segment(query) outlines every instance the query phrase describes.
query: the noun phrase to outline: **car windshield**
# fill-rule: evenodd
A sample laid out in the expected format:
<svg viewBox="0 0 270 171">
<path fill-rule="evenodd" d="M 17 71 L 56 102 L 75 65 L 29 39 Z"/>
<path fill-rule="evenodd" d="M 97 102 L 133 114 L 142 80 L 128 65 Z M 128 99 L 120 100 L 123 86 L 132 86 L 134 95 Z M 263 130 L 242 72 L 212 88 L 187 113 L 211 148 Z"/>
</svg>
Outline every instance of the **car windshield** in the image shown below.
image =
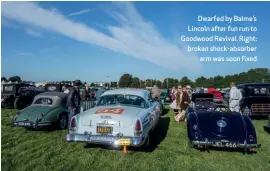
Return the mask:
<svg viewBox="0 0 270 171">
<path fill-rule="evenodd" d="M 267 86 L 263 87 L 264 86 L 260 87 L 249 87 L 249 94 L 252 95 L 270 95 L 270 87 L 265 87 Z"/>
<path fill-rule="evenodd" d="M 144 108 L 146 107 L 146 103 L 144 99 L 142 97 L 134 95 L 106 95 L 101 97 L 97 104 L 97 106 L 101 106 L 116 105 L 126 105 L 139 107 Z"/>
<path fill-rule="evenodd" d="M 43 97 L 42 98 L 38 98 L 34 103 L 34 104 L 47 105 L 52 105 L 53 104 L 53 100 L 51 98 L 47 98 Z"/>
<path fill-rule="evenodd" d="M 4 85 L 4 91 L 13 91 L 13 85 L 8 85 L 10 86 Z"/>
</svg>

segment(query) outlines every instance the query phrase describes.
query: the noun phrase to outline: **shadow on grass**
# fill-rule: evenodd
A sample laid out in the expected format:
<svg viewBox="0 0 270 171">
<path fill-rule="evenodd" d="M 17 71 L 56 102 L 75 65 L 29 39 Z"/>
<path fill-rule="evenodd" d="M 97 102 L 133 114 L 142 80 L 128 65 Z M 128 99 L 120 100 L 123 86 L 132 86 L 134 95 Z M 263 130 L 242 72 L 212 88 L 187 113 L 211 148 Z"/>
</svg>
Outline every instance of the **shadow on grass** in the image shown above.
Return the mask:
<svg viewBox="0 0 270 171">
<path fill-rule="evenodd" d="M 253 115 L 255 116 L 251 116 L 249 117 L 253 120 L 268 120 L 270 116 L 269 117 L 266 115 L 259 116 L 257 115 Z"/>
<path fill-rule="evenodd" d="M 220 148 L 212 147 L 208 147 L 208 149 L 204 149 L 194 148 L 197 150 L 202 152 L 206 152 L 211 153 L 211 151 L 226 152 L 242 153 L 243 155 L 245 154 L 249 154 L 249 155 L 258 153 L 256 151 L 256 150 L 252 152 L 247 151 L 246 153 L 245 150 L 240 148 Z"/>
<path fill-rule="evenodd" d="M 164 108 L 166 109 L 163 109 L 162 116 L 163 116 L 169 113 L 170 110 L 168 108 Z"/>
<path fill-rule="evenodd" d="M 170 119 L 169 117 L 161 117 L 158 124 L 153 132 L 150 133 L 150 143 L 148 147 L 144 149 L 145 148 L 134 148 L 130 147 L 127 149 L 135 152 L 137 151 L 144 152 L 153 152 L 158 146 L 165 138 L 167 134 L 167 132 L 169 127 Z M 99 148 L 115 150 L 122 150 L 122 147 L 117 147 L 119 148 L 114 147 L 101 145 L 93 144 L 87 144 L 83 147 L 88 148 Z"/>
</svg>

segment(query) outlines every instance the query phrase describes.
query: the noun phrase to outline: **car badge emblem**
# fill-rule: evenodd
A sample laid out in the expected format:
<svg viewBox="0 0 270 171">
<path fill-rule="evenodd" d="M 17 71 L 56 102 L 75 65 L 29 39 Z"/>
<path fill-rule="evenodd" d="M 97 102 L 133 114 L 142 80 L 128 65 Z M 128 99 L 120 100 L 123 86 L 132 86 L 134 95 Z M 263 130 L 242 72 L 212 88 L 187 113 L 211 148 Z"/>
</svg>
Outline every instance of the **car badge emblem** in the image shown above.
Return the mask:
<svg viewBox="0 0 270 171">
<path fill-rule="evenodd" d="M 226 127 L 227 123 L 223 120 L 219 120 L 218 122 L 217 120 L 217 125 L 222 128 L 225 127 Z"/>
</svg>

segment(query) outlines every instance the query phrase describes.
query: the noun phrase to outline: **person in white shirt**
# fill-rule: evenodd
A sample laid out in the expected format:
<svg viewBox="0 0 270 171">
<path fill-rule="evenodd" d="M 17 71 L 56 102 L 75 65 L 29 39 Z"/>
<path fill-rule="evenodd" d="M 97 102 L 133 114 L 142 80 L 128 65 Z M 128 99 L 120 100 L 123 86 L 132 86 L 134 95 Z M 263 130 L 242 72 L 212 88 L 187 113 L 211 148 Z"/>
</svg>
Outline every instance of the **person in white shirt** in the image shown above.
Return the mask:
<svg viewBox="0 0 270 171">
<path fill-rule="evenodd" d="M 65 93 L 69 93 L 69 89 L 64 85 L 62 88 L 63 92 Z"/>
<path fill-rule="evenodd" d="M 236 87 L 234 82 L 231 82 L 230 87 L 231 85 L 230 93 L 229 104 L 230 110 L 236 112 L 240 112 L 240 104 L 239 104 L 242 98 L 242 96 L 241 91 L 237 88 Z"/>
</svg>

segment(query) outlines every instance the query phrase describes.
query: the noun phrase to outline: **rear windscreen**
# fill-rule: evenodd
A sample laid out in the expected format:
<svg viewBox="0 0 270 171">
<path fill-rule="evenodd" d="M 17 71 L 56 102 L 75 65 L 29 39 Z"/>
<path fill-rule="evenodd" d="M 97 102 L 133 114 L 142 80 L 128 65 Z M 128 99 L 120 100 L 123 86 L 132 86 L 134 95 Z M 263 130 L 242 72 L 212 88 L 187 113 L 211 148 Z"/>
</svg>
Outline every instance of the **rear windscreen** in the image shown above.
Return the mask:
<svg viewBox="0 0 270 171">
<path fill-rule="evenodd" d="M 50 98 L 46 98 L 42 97 L 44 98 L 40 98 L 35 101 L 34 104 L 47 105 L 52 105 L 53 104 L 53 100 Z"/>
<path fill-rule="evenodd" d="M 264 86 L 260 87 L 251 87 L 250 85 L 249 90 L 249 94 L 252 95 L 270 95 L 270 87 L 262 87 Z"/>
<path fill-rule="evenodd" d="M 2 86 L 4 87 L 4 91 L 13 91 L 13 85 L 9 85 L 11 86 Z"/>
</svg>

